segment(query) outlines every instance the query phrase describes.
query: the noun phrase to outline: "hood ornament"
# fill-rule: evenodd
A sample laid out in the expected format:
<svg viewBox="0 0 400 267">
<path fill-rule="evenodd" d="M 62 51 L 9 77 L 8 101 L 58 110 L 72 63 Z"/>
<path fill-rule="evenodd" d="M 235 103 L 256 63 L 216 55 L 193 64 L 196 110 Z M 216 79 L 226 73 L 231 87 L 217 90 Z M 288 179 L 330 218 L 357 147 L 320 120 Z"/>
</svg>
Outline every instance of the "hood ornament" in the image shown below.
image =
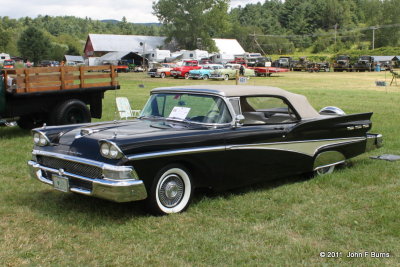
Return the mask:
<svg viewBox="0 0 400 267">
<path fill-rule="evenodd" d="M 85 136 L 90 135 L 94 133 L 101 131 L 99 130 L 95 130 L 88 128 L 82 128 L 79 133 L 76 134 L 75 139 L 77 139 Z"/>
</svg>

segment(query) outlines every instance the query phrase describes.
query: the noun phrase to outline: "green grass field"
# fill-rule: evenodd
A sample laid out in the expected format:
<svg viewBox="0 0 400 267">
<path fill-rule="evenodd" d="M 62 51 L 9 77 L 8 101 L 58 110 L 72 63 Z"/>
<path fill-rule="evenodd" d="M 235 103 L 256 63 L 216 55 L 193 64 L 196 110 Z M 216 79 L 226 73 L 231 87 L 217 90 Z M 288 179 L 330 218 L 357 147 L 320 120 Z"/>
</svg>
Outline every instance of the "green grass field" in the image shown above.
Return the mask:
<svg viewBox="0 0 400 267">
<path fill-rule="evenodd" d="M 247 83 L 251 85 L 270 85 L 306 95 L 317 110 L 328 105 L 338 106 L 348 113 L 374 111 L 372 132 L 384 134 L 384 147 L 350 160 L 350 165 L 331 174 L 310 179 L 295 177 L 222 193 L 198 193 L 186 213 L 156 218 L 143 212 L 139 203 L 118 204 L 73 194 L 65 194 L 57 191 L 28 177 L 26 162 L 30 159 L 32 144 L 30 133 L 16 128 L 0 128 L 0 266 L 335 266 L 339 265 L 362 266 L 400 266 L 399 188 L 400 162 L 391 162 L 372 160 L 368 156 L 387 153 L 400 154 L 400 86 L 377 87 L 374 81 L 385 80 L 390 83 L 391 75 L 382 73 L 287 73 L 268 78 L 252 78 Z M 169 79 L 152 79 L 137 73 L 121 74 L 119 78 L 122 89 L 116 92 L 108 91 L 104 100 L 103 121 L 116 119 L 114 96 L 128 96 L 133 109 L 141 109 L 151 89 L 155 87 L 191 84 L 234 84 L 234 81 L 193 81 Z M 347 258 L 347 252 L 381 252 L 390 254 L 390 258 Z M 337 252 L 342 254 L 336 258 L 320 257 L 320 252 Z"/>
</svg>

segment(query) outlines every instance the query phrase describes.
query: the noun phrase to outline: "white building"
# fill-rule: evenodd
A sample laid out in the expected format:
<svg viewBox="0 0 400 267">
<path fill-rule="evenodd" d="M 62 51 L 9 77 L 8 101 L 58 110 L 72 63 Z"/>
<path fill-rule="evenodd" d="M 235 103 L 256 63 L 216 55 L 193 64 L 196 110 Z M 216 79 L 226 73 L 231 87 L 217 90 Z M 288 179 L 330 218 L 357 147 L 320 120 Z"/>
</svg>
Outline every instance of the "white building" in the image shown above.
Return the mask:
<svg viewBox="0 0 400 267">
<path fill-rule="evenodd" d="M 4 62 L 4 60 L 9 60 L 11 59 L 9 54 L 4 53 L 0 53 L 0 64 L 3 64 Z"/>
<path fill-rule="evenodd" d="M 233 61 L 235 58 L 233 54 L 230 54 L 218 53 L 211 56 L 211 58 L 212 62 L 220 64 L 224 64 L 228 62 Z"/>
<path fill-rule="evenodd" d="M 215 43 L 215 44 L 218 49 L 218 52 L 222 54 L 233 55 L 243 54 L 246 52 L 245 51 L 236 39 L 219 39 L 215 38 L 213 39 Z"/>
<path fill-rule="evenodd" d="M 207 58 L 209 57 L 209 53 L 208 52 L 204 50 L 200 50 L 196 49 L 197 50 L 182 50 L 178 52 L 182 54 L 181 58 L 184 60 L 188 59 L 199 60 L 203 58 Z"/>
<path fill-rule="evenodd" d="M 171 53 L 170 50 L 165 50 L 155 49 L 155 50 L 147 52 L 146 57 L 149 61 L 150 62 L 163 62 L 166 58 L 170 58 L 171 57 Z"/>
</svg>

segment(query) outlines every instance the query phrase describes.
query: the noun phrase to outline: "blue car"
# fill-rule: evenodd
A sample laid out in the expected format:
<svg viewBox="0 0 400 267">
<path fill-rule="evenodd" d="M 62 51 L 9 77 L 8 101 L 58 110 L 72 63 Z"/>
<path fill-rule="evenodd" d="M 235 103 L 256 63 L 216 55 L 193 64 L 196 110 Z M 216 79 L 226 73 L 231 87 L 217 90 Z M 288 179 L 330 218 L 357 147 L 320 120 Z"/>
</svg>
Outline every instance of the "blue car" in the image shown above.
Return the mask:
<svg viewBox="0 0 400 267">
<path fill-rule="evenodd" d="M 213 64 L 211 65 L 203 65 L 201 69 L 191 70 L 189 72 L 189 78 L 192 79 L 200 79 L 207 80 L 209 77 L 210 79 L 211 73 L 215 70 L 224 68 L 222 67 L 224 66 L 217 64 Z"/>
</svg>

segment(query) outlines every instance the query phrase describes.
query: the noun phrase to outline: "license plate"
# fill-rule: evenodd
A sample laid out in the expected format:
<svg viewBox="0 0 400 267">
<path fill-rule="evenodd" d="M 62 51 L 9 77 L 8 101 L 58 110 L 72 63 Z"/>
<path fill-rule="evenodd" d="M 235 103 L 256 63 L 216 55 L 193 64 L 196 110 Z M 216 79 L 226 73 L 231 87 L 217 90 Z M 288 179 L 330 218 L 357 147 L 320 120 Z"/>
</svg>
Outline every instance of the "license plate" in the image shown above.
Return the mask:
<svg viewBox="0 0 400 267">
<path fill-rule="evenodd" d="M 56 175 L 54 175 L 52 176 L 53 180 L 53 185 L 55 189 L 64 192 L 69 192 L 69 182 L 68 178 Z"/>
</svg>

